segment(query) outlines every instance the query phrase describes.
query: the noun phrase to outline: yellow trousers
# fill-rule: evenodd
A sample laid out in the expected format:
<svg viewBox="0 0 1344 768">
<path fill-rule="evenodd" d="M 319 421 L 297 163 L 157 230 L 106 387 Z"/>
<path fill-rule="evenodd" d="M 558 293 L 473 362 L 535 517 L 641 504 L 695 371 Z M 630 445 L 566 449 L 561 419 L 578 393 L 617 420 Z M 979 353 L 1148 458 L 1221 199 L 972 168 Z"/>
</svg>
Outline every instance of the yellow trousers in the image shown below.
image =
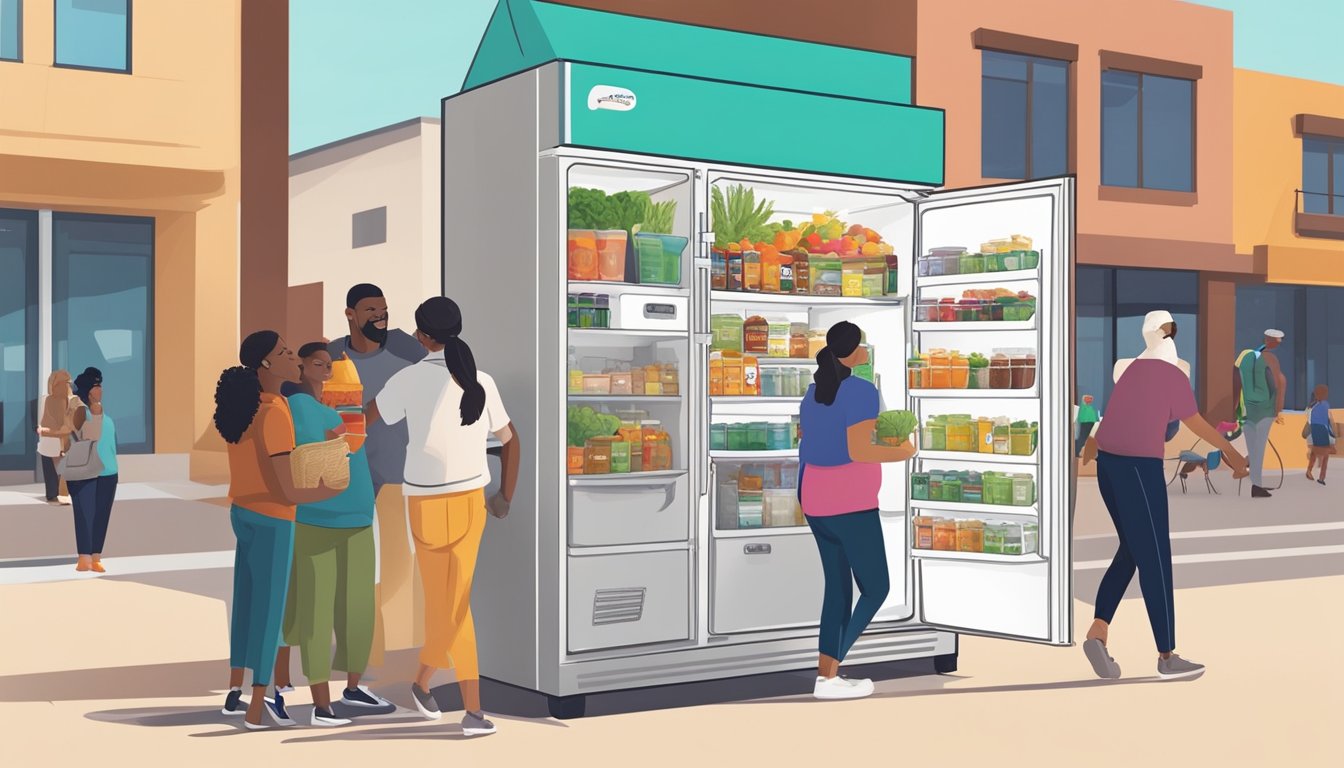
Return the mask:
<svg viewBox="0 0 1344 768">
<path fill-rule="evenodd" d="M 477 648 L 470 603 L 474 571 L 487 516 L 484 492 L 480 489 L 455 494 L 409 497 L 409 520 L 424 590 L 424 613 L 425 643 L 420 655 L 420 663 L 437 668 L 453 667 L 458 681 L 479 679 Z"/>
<path fill-rule="evenodd" d="M 376 524 L 378 531 L 378 583 L 375 588 L 376 611 L 374 640 L 370 660 L 371 666 L 383 666 L 385 652 L 417 647 L 423 644 L 422 605 L 422 588 L 414 577 L 415 561 L 408 534 L 406 506 L 401 485 L 388 484 L 382 487 L 376 498 Z"/>
</svg>

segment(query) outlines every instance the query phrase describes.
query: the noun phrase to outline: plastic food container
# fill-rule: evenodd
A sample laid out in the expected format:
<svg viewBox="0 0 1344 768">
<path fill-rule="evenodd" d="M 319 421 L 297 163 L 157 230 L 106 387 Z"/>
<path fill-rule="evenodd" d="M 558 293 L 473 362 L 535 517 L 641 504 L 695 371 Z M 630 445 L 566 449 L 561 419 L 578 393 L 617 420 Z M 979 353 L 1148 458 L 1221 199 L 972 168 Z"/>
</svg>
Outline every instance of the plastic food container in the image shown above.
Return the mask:
<svg viewBox="0 0 1344 768">
<path fill-rule="evenodd" d="M 962 502 L 976 504 L 984 503 L 983 492 L 983 479 L 979 472 L 972 472 L 967 479 L 964 480 L 962 486 Z"/>
<path fill-rule="evenodd" d="M 617 440 L 611 443 L 610 460 L 611 473 L 629 473 L 631 470 L 631 443 L 621 440 Z"/>
<path fill-rule="evenodd" d="M 933 549 L 940 551 L 955 551 L 957 547 L 957 523 L 954 519 L 936 518 L 933 524 Z"/>
<path fill-rule="evenodd" d="M 627 371 L 623 372 L 615 372 L 609 375 L 610 387 L 610 393 L 616 395 L 628 395 L 632 394 L 632 377 L 630 372 Z"/>
<path fill-rule="evenodd" d="M 912 521 L 913 532 L 912 539 L 913 548 L 928 550 L 933 549 L 935 517 L 927 516 L 915 516 Z"/>
<path fill-rule="evenodd" d="M 1010 429 L 1010 454 L 1016 456 L 1030 456 L 1034 452 L 1033 437 L 1033 430 L 1028 426 L 1012 426 Z"/>
<path fill-rule="evenodd" d="M 946 424 L 940 420 L 929 419 L 922 427 L 920 446 L 923 450 L 940 451 L 948 450 Z"/>
<path fill-rule="evenodd" d="M 976 450 L 973 426 L 968 419 L 949 419 L 946 425 L 946 450 L 960 452 L 972 452 Z"/>
<path fill-rule="evenodd" d="M 1000 522 L 1001 523 L 989 523 L 985 525 L 983 536 L 983 552 L 987 554 L 1004 554 L 1005 541 L 1008 537 L 1009 524 Z M 1017 544 L 1020 550 L 1020 537 Z"/>
<path fill-rule="evenodd" d="M 645 271 L 641 261 L 641 283 L 655 283 L 667 285 L 681 285 L 681 273 L 682 257 L 689 240 L 685 237 L 668 234 L 643 235 L 649 237 L 654 237 L 661 241 L 661 274 L 660 279 L 645 279 Z"/>
<path fill-rule="evenodd" d="M 723 423 L 715 423 L 710 425 L 710 450 L 724 451 L 728 449 L 728 425 Z"/>
<path fill-rule="evenodd" d="M 767 450 L 788 450 L 792 447 L 791 424 L 783 422 L 776 422 L 770 424 L 768 428 Z"/>
<path fill-rule="evenodd" d="M 1037 361 L 1034 353 L 1027 352 L 1023 354 L 1016 354 L 1011 358 L 1010 373 L 1012 389 L 1029 389 L 1035 386 Z"/>
<path fill-rule="evenodd" d="M 625 271 L 625 258 L 628 241 L 628 233 L 624 230 L 596 230 L 596 245 L 598 257 L 598 278 L 605 281 L 623 282 L 626 278 Z"/>
<path fill-rule="evenodd" d="M 983 521 L 972 519 L 970 520 L 958 520 L 956 524 L 957 534 L 957 551 L 979 553 L 984 551 L 984 540 L 985 526 Z"/>
<path fill-rule="evenodd" d="M 597 237 L 595 230 L 572 229 L 568 231 L 568 279 L 573 280 L 579 280 L 586 281 L 599 279 L 599 261 L 596 241 Z"/>
<path fill-rule="evenodd" d="M 583 376 L 583 394 L 611 394 L 611 376 L 608 374 L 591 374 L 585 373 Z"/>
<path fill-rule="evenodd" d="M 614 436 L 596 436 L 588 439 L 585 446 L 584 463 L 584 474 L 610 474 L 612 470 L 612 455 L 613 445 L 618 439 Z"/>
<path fill-rule="evenodd" d="M 989 389 L 1010 389 L 1012 384 L 1011 360 L 1006 354 L 998 353 L 991 356 L 988 377 Z"/>
<path fill-rule="evenodd" d="M 1032 506 L 1036 500 L 1035 480 L 1029 475 L 1019 474 L 1013 476 L 1011 483 L 1012 493 L 1011 506 Z"/>
<path fill-rule="evenodd" d="M 929 475 L 926 473 L 913 473 L 911 477 L 911 495 L 914 500 L 929 500 Z"/>
</svg>

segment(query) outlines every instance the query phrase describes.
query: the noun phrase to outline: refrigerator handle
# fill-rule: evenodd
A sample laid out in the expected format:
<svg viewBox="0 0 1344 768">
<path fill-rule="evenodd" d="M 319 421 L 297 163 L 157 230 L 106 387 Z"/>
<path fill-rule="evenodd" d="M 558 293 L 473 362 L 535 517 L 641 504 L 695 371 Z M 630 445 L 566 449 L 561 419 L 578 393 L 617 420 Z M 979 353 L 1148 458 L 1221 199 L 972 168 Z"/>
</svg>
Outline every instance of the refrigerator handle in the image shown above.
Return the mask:
<svg viewBox="0 0 1344 768">
<path fill-rule="evenodd" d="M 695 250 L 693 295 L 694 299 L 693 346 L 695 357 L 696 383 L 695 402 L 700 405 L 695 411 L 695 447 L 697 459 L 700 463 L 697 473 L 698 494 L 702 497 L 708 493 L 711 465 L 709 457 L 709 437 L 710 403 L 708 381 L 708 363 L 710 340 L 710 311 L 711 265 L 708 250 L 713 237 L 708 231 L 705 211 L 698 212 L 698 242 Z"/>
</svg>

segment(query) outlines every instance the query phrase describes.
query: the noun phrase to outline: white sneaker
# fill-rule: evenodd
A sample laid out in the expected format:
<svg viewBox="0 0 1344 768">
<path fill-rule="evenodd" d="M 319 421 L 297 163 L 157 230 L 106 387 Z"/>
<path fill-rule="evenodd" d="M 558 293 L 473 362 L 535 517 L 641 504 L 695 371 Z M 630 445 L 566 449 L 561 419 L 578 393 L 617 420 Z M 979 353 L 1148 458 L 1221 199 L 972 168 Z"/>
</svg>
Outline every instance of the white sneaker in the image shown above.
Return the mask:
<svg viewBox="0 0 1344 768">
<path fill-rule="evenodd" d="M 814 688 L 814 697 L 820 700 L 838 700 L 864 698 L 873 694 L 874 688 L 871 680 L 849 680 L 841 677 L 827 678 L 817 676 Z"/>
</svg>

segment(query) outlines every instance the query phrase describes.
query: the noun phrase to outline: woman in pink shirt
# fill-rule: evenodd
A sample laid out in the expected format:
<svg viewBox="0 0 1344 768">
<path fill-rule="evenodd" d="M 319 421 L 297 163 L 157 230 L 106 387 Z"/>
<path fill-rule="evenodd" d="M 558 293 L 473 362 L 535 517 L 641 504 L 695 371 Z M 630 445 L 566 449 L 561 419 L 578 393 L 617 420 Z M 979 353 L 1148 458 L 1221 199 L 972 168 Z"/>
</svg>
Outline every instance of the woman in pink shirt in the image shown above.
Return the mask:
<svg viewBox="0 0 1344 768">
<path fill-rule="evenodd" d="M 873 691 L 871 680 L 849 680 L 838 676 L 838 666 L 886 599 L 889 588 L 889 575 L 878 509 L 878 494 L 881 484 L 881 463 L 907 461 L 916 451 L 910 440 L 897 447 L 873 444 L 873 436 L 880 407 L 878 392 L 872 383 L 851 375 L 853 367 L 867 362 L 868 352 L 861 344 L 862 333 L 855 324 L 841 321 L 827 332 L 827 346 L 817 354 L 818 371 L 800 406 L 801 431 L 799 492 L 802 508 L 819 548 L 825 581 L 819 640 L 819 668 L 813 695 L 820 699 L 845 699 L 869 696 Z M 861 595 L 856 605 L 853 599 L 852 586 L 857 581 Z"/>
</svg>

